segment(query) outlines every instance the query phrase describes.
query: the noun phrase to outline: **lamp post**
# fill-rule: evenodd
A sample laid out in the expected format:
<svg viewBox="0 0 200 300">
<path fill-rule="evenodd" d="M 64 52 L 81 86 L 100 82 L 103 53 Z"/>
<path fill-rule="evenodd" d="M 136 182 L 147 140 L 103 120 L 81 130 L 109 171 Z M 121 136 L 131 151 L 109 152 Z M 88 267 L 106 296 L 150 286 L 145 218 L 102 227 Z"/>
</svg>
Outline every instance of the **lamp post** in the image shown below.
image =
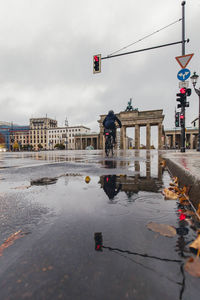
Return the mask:
<svg viewBox="0 0 200 300">
<path fill-rule="evenodd" d="M 195 71 L 194 73 L 190 78 L 192 82 L 194 89 L 196 93 L 199 97 L 199 115 L 198 119 L 199 125 L 198 123 L 199 128 L 198 133 L 198 140 L 197 151 L 200 151 L 200 87 L 199 89 L 195 88 L 199 75 L 195 74 L 197 73 Z"/>
</svg>

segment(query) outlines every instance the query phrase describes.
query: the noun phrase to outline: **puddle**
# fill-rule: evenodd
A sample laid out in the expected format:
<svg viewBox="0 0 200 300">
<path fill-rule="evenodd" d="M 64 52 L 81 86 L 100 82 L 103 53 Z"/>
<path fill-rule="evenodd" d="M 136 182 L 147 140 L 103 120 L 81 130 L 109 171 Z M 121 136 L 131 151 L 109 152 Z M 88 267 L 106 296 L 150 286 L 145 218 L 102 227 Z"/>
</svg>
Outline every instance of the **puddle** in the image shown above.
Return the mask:
<svg viewBox="0 0 200 300">
<path fill-rule="evenodd" d="M 95 291 L 99 290 L 99 286 L 105 286 L 100 291 L 100 298 L 104 299 L 106 294 L 108 299 L 114 300 L 119 299 L 177 299 L 181 300 L 193 298 L 199 293 L 191 291 L 191 287 L 198 286 L 196 280 L 188 278 L 183 269 L 183 264 L 190 252 L 188 245 L 196 233 L 190 222 L 181 219 L 180 208 L 176 200 L 167 201 L 161 192 L 163 188 L 169 186 L 170 176 L 161 164 L 161 160 L 157 153 L 148 151 L 120 153 L 117 158 L 107 159 L 98 151 L 92 154 L 88 152 L 70 153 L 63 152 L 33 154 L 33 159 L 26 154 L 22 155 L 20 164 L 23 168 L 17 170 L 21 184 L 17 183 L 16 174 L 8 176 L 9 188 L 6 192 L 3 180 L 0 184 L 5 195 L 1 196 L 0 209 L 1 221 L 4 225 L 1 229 L 4 238 L 21 229 L 25 231 L 38 232 L 44 222 L 50 227 L 38 250 L 41 256 L 44 250 L 44 257 L 51 257 L 57 269 L 69 275 L 70 280 L 67 286 L 61 283 L 63 291 L 69 290 L 71 299 L 77 299 L 77 281 L 79 284 L 79 289 L 83 291 L 83 299 L 87 299 L 87 295 L 95 295 Z M 149 223 L 164 224 L 174 228 L 174 235 L 170 238 L 147 228 Z M 27 186 L 27 181 L 31 184 L 30 188 L 22 190 L 10 188 L 14 184 L 18 186 Z M 43 168 L 39 167 L 26 170 L 26 166 L 37 165 L 37 161 L 44 163 Z M 99 250 L 94 237 L 95 233 L 103 247 Z M 40 263 L 37 259 L 37 251 L 31 257 L 36 265 Z M 45 162 L 54 163 L 53 168 Z"/>
</svg>

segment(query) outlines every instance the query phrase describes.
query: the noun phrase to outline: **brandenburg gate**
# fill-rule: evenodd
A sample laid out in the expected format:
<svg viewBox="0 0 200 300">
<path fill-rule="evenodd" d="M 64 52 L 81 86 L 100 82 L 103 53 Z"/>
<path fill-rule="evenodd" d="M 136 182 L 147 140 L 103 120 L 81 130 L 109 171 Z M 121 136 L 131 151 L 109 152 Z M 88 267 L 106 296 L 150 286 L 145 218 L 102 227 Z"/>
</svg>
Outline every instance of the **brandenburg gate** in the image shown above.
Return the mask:
<svg viewBox="0 0 200 300">
<path fill-rule="evenodd" d="M 140 127 L 146 127 L 146 149 L 150 149 L 151 147 L 151 126 L 158 126 L 158 149 L 162 149 L 163 148 L 163 144 L 164 138 L 161 138 L 164 136 L 163 129 L 163 125 L 162 125 L 164 118 L 163 111 L 162 109 L 160 110 L 138 111 L 138 110 L 127 111 L 119 112 L 121 113 L 115 115 L 121 120 L 122 126 L 120 130 L 120 149 L 126 149 L 126 128 L 133 127 L 135 127 L 135 149 L 140 149 Z M 103 131 L 104 133 L 103 121 L 106 116 L 107 115 L 100 115 L 100 120 L 98 120 L 100 127 L 100 149 L 104 149 L 103 148 L 105 142 L 104 139 Z"/>
</svg>

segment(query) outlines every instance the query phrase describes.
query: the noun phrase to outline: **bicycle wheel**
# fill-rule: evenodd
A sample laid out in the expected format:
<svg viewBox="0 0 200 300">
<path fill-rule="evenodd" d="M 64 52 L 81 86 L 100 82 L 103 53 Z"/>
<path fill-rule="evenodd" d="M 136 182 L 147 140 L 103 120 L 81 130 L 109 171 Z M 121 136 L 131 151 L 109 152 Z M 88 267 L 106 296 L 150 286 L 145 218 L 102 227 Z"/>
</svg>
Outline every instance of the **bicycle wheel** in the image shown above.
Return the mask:
<svg viewBox="0 0 200 300">
<path fill-rule="evenodd" d="M 113 157 L 114 153 L 114 141 L 112 136 L 111 135 L 110 146 L 110 151 Z"/>
<path fill-rule="evenodd" d="M 111 149 L 111 141 L 110 137 L 108 137 L 106 138 L 105 147 L 105 151 L 107 158 L 109 155 L 109 153 Z"/>
</svg>

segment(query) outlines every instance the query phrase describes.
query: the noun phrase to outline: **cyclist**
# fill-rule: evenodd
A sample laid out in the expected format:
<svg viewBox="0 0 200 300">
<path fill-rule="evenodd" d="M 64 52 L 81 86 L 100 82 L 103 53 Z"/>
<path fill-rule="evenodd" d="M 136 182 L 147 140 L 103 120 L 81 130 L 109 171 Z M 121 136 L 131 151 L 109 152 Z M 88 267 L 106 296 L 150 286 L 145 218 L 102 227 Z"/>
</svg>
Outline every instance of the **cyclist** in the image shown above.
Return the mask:
<svg viewBox="0 0 200 300">
<path fill-rule="evenodd" d="M 113 141 L 115 145 L 116 133 L 116 126 L 115 122 L 117 122 L 117 124 L 118 122 L 120 129 L 122 125 L 121 122 L 114 113 L 113 109 L 112 111 L 111 109 L 108 113 L 108 114 L 105 118 L 103 122 L 103 125 L 105 129 L 109 129 L 112 130 Z"/>
</svg>

